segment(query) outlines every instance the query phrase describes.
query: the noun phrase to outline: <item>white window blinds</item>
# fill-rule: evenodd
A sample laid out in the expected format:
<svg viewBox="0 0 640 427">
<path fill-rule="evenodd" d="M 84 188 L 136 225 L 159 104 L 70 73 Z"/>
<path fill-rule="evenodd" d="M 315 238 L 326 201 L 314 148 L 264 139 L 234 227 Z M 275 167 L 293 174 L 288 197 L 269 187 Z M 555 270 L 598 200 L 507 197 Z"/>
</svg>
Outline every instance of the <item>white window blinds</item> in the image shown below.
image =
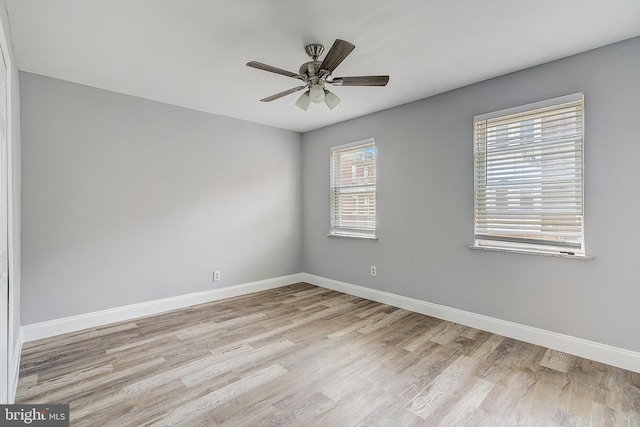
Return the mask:
<svg viewBox="0 0 640 427">
<path fill-rule="evenodd" d="M 376 149 L 374 139 L 332 148 L 330 152 L 330 235 L 369 238 L 376 238 Z"/>
<path fill-rule="evenodd" d="M 581 93 L 477 117 L 474 121 L 475 216 L 474 221 L 475 246 L 541 252 L 564 253 L 574 255 L 584 255 L 583 164 L 583 97 Z"/>
</svg>

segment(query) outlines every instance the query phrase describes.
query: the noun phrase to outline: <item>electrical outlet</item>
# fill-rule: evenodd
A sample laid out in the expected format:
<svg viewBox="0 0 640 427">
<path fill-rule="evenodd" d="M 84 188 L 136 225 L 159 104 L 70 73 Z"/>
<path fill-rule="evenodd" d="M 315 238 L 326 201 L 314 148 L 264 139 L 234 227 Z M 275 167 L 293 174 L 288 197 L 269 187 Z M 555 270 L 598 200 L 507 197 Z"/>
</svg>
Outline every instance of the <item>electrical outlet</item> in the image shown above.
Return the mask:
<svg viewBox="0 0 640 427">
<path fill-rule="evenodd" d="M 374 277 L 376 276 L 377 272 L 376 266 L 373 266 L 373 264 L 370 268 L 370 275 Z"/>
<path fill-rule="evenodd" d="M 220 279 L 221 272 L 219 271 L 214 271 L 213 275 L 213 279 L 214 283 L 215 281 L 219 281 Z"/>
</svg>

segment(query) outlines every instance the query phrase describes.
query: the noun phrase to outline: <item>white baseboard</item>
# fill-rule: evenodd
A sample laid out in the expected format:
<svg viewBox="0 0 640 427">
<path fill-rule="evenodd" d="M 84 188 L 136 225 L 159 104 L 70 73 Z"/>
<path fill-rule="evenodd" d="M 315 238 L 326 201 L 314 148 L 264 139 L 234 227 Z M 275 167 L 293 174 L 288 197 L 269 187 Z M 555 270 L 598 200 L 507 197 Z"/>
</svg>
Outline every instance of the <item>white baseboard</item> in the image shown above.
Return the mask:
<svg viewBox="0 0 640 427">
<path fill-rule="evenodd" d="M 292 275 L 284 276 L 200 292 L 136 304 L 53 320 L 26 325 L 21 327 L 22 337 L 22 342 L 28 342 L 44 338 L 108 324 L 161 313 L 190 306 L 281 287 L 297 283 L 302 281 L 302 272 Z"/>
<path fill-rule="evenodd" d="M 24 340 L 23 328 L 20 326 L 18 336 L 15 343 L 13 355 L 10 355 L 11 358 L 9 362 L 8 371 L 9 389 L 8 396 L 8 403 L 12 405 L 15 401 L 17 387 L 18 383 L 20 367 L 21 353 Z"/>
<path fill-rule="evenodd" d="M 315 285 L 386 304 L 493 333 L 512 338 L 603 363 L 640 373 L 640 353 L 558 333 L 486 316 L 420 300 L 321 277 L 309 274 L 303 273 L 302 281 Z"/>
<path fill-rule="evenodd" d="M 291 275 L 153 301 L 22 326 L 11 365 L 13 371 L 9 372 L 9 380 L 17 384 L 22 343 L 89 328 L 165 312 L 190 306 L 285 286 L 300 282 L 304 282 L 423 314 L 538 345 L 581 357 L 640 373 L 640 353 L 567 335 L 528 326 L 424 301 L 305 273 Z M 8 400 L 12 402 L 15 397 L 15 390 Z"/>
</svg>

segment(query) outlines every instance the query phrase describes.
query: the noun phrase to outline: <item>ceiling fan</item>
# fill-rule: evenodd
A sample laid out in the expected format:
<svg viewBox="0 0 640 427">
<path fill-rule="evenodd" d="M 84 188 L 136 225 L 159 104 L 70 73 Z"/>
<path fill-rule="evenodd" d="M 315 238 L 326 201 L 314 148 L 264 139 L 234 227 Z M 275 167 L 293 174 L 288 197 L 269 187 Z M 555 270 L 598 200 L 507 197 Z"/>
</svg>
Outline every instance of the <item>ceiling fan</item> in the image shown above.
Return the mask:
<svg viewBox="0 0 640 427">
<path fill-rule="evenodd" d="M 355 49 L 355 45 L 344 40 L 336 39 L 323 61 L 318 60 L 324 51 L 324 46 L 320 44 L 310 44 L 305 47 L 305 51 L 312 60 L 301 65 L 298 74 L 256 61 L 249 61 L 246 66 L 301 80 L 303 84 L 259 100 L 265 102 L 270 102 L 301 90 L 308 89 L 300 96 L 295 105 L 306 111 L 311 103 L 324 103 L 332 110 L 341 101 L 336 95 L 325 88 L 326 83 L 336 86 L 386 86 L 389 80 L 389 75 L 372 76 L 333 77 L 332 73 L 345 58 Z"/>
</svg>

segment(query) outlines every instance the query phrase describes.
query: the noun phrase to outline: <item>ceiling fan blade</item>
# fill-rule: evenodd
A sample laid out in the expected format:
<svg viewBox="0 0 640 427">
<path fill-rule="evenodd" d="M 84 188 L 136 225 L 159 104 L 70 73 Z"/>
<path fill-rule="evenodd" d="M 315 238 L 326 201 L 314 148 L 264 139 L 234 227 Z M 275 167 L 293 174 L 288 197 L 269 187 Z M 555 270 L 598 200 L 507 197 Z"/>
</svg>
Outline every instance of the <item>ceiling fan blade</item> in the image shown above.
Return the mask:
<svg viewBox="0 0 640 427">
<path fill-rule="evenodd" d="M 331 84 L 338 86 L 386 86 L 389 80 L 389 75 L 384 75 L 382 76 L 365 76 L 343 77 L 337 77 L 332 79 Z"/>
<path fill-rule="evenodd" d="M 349 42 L 340 39 L 336 39 L 334 43 L 325 57 L 320 66 L 320 69 L 328 71 L 330 75 L 344 59 L 355 49 L 355 45 Z"/>
<path fill-rule="evenodd" d="M 270 102 L 272 101 L 288 95 L 296 92 L 306 88 L 308 86 L 298 86 L 273 95 L 262 99 L 259 101 L 264 102 Z"/>
<path fill-rule="evenodd" d="M 302 79 L 302 77 L 298 74 L 272 66 L 255 61 L 251 61 L 246 64 L 246 66 L 278 74 L 293 78 Z"/>
</svg>

